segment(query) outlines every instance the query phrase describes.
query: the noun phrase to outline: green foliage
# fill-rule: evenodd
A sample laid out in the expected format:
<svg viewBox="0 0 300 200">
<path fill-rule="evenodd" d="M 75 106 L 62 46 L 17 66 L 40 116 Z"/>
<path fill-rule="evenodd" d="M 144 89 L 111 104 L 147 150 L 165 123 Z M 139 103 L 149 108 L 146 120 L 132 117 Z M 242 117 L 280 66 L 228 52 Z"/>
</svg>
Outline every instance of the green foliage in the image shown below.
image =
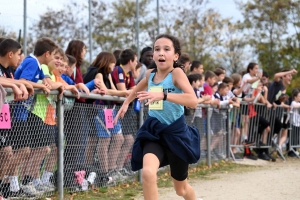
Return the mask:
<svg viewBox="0 0 300 200">
<path fill-rule="evenodd" d="M 260 64 L 263 69 L 268 72 L 271 76 L 282 69 L 299 68 L 299 59 L 297 56 L 299 52 L 299 41 L 298 37 L 299 21 L 299 4 L 291 0 L 270 0 L 266 1 L 254 0 L 250 0 L 246 2 L 240 2 L 239 6 L 242 11 L 244 18 L 243 27 L 250 32 L 248 43 L 254 48 L 254 52 L 257 57 Z M 296 35 L 290 34 L 287 30 L 292 27 L 293 26 L 296 32 Z"/>
<path fill-rule="evenodd" d="M 237 2 L 244 19 L 235 23 L 231 18 L 225 18 L 217 11 L 209 7 L 209 0 L 187 0 L 178 6 L 179 1 L 160 0 L 160 8 L 159 27 L 160 33 L 170 33 L 178 37 L 182 44 L 182 52 L 188 53 L 192 60 L 198 60 L 203 63 L 205 69 L 212 69 L 218 66 L 224 67 L 231 72 L 236 72 L 246 67 L 247 63 L 251 61 L 258 62 L 262 68 L 272 76 L 276 72 L 288 68 L 300 69 L 299 51 L 300 47 L 300 11 L 299 0 L 250 0 Z M 92 48 L 94 56 L 101 51 L 107 51 L 111 52 L 116 49 L 131 48 L 137 51 L 136 24 L 136 0 L 115 0 L 111 1 L 97 0 L 92 0 Z M 73 39 L 83 40 L 88 46 L 88 8 L 86 3 L 81 4 L 74 0 L 69 0 L 63 10 L 54 10 L 49 8 L 29 30 L 27 51 L 31 52 L 36 39 L 42 37 L 50 37 L 65 49 L 69 41 Z M 157 35 L 158 21 L 156 14 L 156 6 L 154 0 L 139 0 L 139 47 L 151 46 Z M 16 38 L 17 34 L 0 27 L 0 35 Z"/>
</svg>

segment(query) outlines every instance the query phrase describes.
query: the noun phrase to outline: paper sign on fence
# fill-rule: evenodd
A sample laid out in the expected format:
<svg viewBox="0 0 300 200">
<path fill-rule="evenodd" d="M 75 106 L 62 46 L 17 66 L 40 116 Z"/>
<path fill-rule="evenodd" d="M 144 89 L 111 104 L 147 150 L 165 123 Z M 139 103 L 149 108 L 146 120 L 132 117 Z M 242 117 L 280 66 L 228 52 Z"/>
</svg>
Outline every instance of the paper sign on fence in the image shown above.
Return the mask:
<svg viewBox="0 0 300 200">
<path fill-rule="evenodd" d="M 104 112 L 105 116 L 105 120 L 106 128 L 112 128 L 114 127 L 113 122 L 113 110 L 111 109 L 105 109 Z"/>
<path fill-rule="evenodd" d="M 255 89 L 257 88 L 260 81 L 258 80 L 259 81 L 255 81 L 251 86 L 254 90 Z"/>
<path fill-rule="evenodd" d="M 11 119 L 10 115 L 9 104 L 3 104 L 3 105 L 0 112 L 0 129 L 11 129 Z"/>
</svg>

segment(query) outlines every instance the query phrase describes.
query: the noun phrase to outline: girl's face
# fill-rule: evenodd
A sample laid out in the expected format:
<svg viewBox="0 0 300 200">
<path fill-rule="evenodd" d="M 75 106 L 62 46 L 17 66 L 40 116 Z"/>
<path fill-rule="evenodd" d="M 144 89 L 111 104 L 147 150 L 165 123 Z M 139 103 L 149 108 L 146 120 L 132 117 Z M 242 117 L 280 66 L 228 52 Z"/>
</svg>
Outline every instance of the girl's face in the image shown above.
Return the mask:
<svg viewBox="0 0 300 200">
<path fill-rule="evenodd" d="M 224 77 L 225 79 L 225 74 L 219 74 L 221 75 L 217 76 L 218 81 L 223 81 Z"/>
<path fill-rule="evenodd" d="M 227 87 L 224 88 L 219 90 L 219 94 L 222 96 L 226 96 L 229 90 L 229 88 Z"/>
<path fill-rule="evenodd" d="M 110 72 L 112 72 L 115 66 L 115 63 L 110 63 L 109 66 Z"/>
<path fill-rule="evenodd" d="M 66 66 L 69 64 L 65 61 L 64 60 L 58 68 L 57 66 L 57 70 L 58 70 L 60 74 L 65 74 L 66 70 Z"/>
<path fill-rule="evenodd" d="M 140 74 L 141 67 L 135 70 L 136 72 L 137 78 Z"/>
<path fill-rule="evenodd" d="M 300 102 L 300 93 L 298 93 L 298 95 L 294 97 L 294 101 L 299 102 Z"/>
<path fill-rule="evenodd" d="M 157 40 L 156 41 L 154 45 L 154 51 L 153 58 L 159 70 L 167 70 L 174 67 L 173 66 L 174 61 L 177 61 L 179 56 L 175 51 L 173 44 L 171 40 L 166 38 L 161 38 Z"/>
<path fill-rule="evenodd" d="M 229 90 L 232 90 L 233 86 L 233 83 L 228 83 Z"/>
<path fill-rule="evenodd" d="M 67 65 L 66 68 L 65 73 L 67 76 L 71 76 L 73 74 L 75 66 L 76 66 L 76 63 L 75 63 L 71 66 Z"/>
<path fill-rule="evenodd" d="M 216 84 L 213 88 L 212 86 L 213 93 L 216 93 L 218 88 L 218 86 Z"/>
<path fill-rule="evenodd" d="M 257 75 L 258 74 L 259 66 L 257 65 L 255 65 L 253 69 L 250 69 L 250 75 L 253 76 Z"/>
<path fill-rule="evenodd" d="M 81 55 L 82 60 L 83 60 L 86 54 L 88 49 L 87 48 L 85 45 L 82 50 Z"/>
<path fill-rule="evenodd" d="M 57 53 L 54 55 L 54 64 L 56 68 L 59 68 L 63 62 L 63 56 L 61 54 Z"/>
<path fill-rule="evenodd" d="M 203 77 L 200 81 L 200 86 L 198 87 L 203 87 L 204 81 L 205 83 L 204 77 L 203 75 Z"/>
</svg>

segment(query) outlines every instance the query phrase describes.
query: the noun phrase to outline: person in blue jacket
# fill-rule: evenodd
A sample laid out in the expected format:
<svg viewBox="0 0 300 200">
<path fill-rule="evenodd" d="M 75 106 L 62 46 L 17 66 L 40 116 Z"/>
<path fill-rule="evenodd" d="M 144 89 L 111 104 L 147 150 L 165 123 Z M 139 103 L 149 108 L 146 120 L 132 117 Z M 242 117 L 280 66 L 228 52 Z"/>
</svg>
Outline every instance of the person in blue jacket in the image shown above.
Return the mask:
<svg viewBox="0 0 300 200">
<path fill-rule="evenodd" d="M 133 90 L 129 97 L 125 100 L 114 120 L 116 123 L 119 118 L 123 118 L 128 108 L 130 102 L 137 98 L 142 102 L 145 100 L 149 101 L 144 105 L 149 106 L 148 117 L 142 126 L 138 131 L 132 150 L 132 158 L 131 162 L 133 172 L 142 168 L 143 192 L 145 200 L 158 200 L 157 175 L 158 168 L 166 165 L 170 165 L 171 174 L 177 195 L 181 196 L 187 200 L 196 200 L 196 196 L 194 190 L 187 182 L 189 164 L 196 163 L 200 157 L 200 137 L 197 129 L 186 124 L 184 116 L 184 106 L 192 108 L 196 108 L 197 104 L 197 99 L 191 86 L 185 74 L 177 60 L 181 54 L 181 49 L 179 40 L 171 35 L 164 34 L 158 36 L 155 41 L 153 49 L 153 59 L 157 67 L 146 72 L 146 76 Z"/>
</svg>

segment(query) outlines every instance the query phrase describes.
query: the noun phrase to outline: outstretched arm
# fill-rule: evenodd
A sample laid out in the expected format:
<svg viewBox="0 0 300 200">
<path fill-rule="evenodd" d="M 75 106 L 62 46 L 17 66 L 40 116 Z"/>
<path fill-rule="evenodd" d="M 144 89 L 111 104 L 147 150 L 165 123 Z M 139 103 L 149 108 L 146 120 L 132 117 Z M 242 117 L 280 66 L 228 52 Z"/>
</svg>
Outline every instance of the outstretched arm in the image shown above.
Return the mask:
<svg viewBox="0 0 300 200">
<path fill-rule="evenodd" d="M 279 82 L 281 77 L 288 75 L 290 75 L 291 73 L 291 75 L 299 73 L 294 69 L 289 71 L 276 73 L 274 76 L 274 81 Z"/>
</svg>

